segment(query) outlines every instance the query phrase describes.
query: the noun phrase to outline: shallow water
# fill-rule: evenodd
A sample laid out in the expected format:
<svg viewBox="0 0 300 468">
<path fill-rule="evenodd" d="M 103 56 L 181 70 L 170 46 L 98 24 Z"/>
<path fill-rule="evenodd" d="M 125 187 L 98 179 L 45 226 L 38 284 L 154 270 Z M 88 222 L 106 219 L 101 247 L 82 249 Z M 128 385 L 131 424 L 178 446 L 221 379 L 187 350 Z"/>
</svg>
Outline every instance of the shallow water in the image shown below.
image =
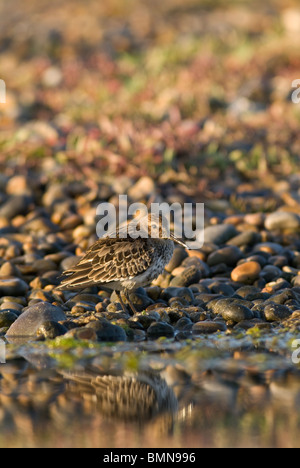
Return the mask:
<svg viewBox="0 0 300 468">
<path fill-rule="evenodd" d="M 276 352 L 261 350 L 218 350 L 204 343 L 183 346 L 175 343 L 154 343 L 141 345 L 127 344 L 115 346 L 75 347 L 65 342 L 53 342 L 51 346 L 41 343 L 8 347 L 6 363 L 0 365 L 0 447 L 72 447 L 131 448 L 146 447 L 150 448 L 243 447 L 298 447 L 300 438 L 300 372 L 288 357 Z"/>
</svg>

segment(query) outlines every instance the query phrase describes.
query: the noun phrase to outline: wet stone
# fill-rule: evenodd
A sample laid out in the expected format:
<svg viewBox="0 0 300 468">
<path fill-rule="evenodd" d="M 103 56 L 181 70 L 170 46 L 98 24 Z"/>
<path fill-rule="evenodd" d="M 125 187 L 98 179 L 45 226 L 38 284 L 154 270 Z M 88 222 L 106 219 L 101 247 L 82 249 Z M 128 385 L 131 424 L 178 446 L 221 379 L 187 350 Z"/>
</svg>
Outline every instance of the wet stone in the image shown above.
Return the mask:
<svg viewBox="0 0 300 468">
<path fill-rule="evenodd" d="M 93 306 L 98 303 L 101 302 L 101 298 L 97 295 L 91 294 L 87 294 L 81 293 L 83 294 L 77 294 L 67 301 L 65 304 L 68 308 L 71 308 L 79 303 L 80 303 L 84 302 Z"/>
<path fill-rule="evenodd" d="M 181 330 L 176 332 L 175 338 L 177 341 L 191 339 L 192 337 L 192 331 L 188 329 L 186 330 Z"/>
<path fill-rule="evenodd" d="M 204 237 L 205 243 L 209 242 L 212 243 L 219 244 L 218 245 L 226 243 L 227 241 L 237 235 L 238 233 L 234 225 L 228 224 L 221 224 L 219 225 L 209 226 L 205 228 L 204 233 Z"/>
<path fill-rule="evenodd" d="M 17 297 L 11 296 L 2 296 L 0 299 L 0 304 L 2 304 L 6 302 L 13 302 L 18 304 L 24 307 L 27 305 L 27 301 L 25 297 L 20 297 L 22 296 Z"/>
<path fill-rule="evenodd" d="M 167 301 L 174 297 L 185 298 L 188 302 L 192 302 L 194 299 L 194 295 L 191 289 L 186 287 L 169 287 L 164 289 L 163 288 L 161 295 L 161 299 Z"/>
<path fill-rule="evenodd" d="M 300 216 L 295 213 L 282 211 L 278 211 L 268 215 L 265 220 L 265 228 L 270 231 L 275 230 L 279 230 L 286 231 L 284 230 L 297 231 L 300 227 Z"/>
<path fill-rule="evenodd" d="M 222 283 L 217 281 L 216 281 L 210 285 L 209 288 L 210 289 L 212 293 L 222 294 L 225 296 L 231 296 L 236 293 L 235 292 L 235 291 L 231 285 Z"/>
<path fill-rule="evenodd" d="M 59 323 L 54 321 L 46 321 L 38 328 L 37 333 L 37 335 L 42 338 L 49 339 L 53 339 L 59 336 L 63 335 L 68 331 L 66 327 Z"/>
<path fill-rule="evenodd" d="M 197 284 L 193 284 L 189 287 L 193 292 L 195 295 L 199 293 L 208 293 L 210 292 L 209 288 L 202 283 L 202 280 L 201 282 Z"/>
<path fill-rule="evenodd" d="M 226 331 L 227 327 L 226 326 L 223 322 L 211 321 L 205 320 L 207 321 L 202 321 L 198 322 L 193 325 L 192 330 L 193 335 L 206 334 L 210 334 L 222 331 Z"/>
<path fill-rule="evenodd" d="M 23 309 L 23 307 L 22 305 L 15 302 L 3 302 L 0 307 L 0 311 L 3 310 L 10 309 L 14 310 L 17 315 L 21 315 L 20 314 Z"/>
<path fill-rule="evenodd" d="M 215 314 L 221 314 L 229 305 L 234 304 L 239 304 L 244 302 L 244 300 L 237 298 L 229 298 L 221 297 L 223 298 L 217 297 L 216 297 L 212 300 L 211 300 L 207 306 L 207 309 L 211 311 Z"/>
<path fill-rule="evenodd" d="M 58 269 L 56 263 L 51 260 L 41 259 L 37 259 L 32 265 L 32 269 L 36 272 L 41 275 L 42 274 L 45 272 Z"/>
<path fill-rule="evenodd" d="M 26 195 L 11 195 L 0 207 L 0 216 L 11 220 L 18 215 L 22 215 L 27 214 L 30 208 L 32 202 L 32 198 Z"/>
<path fill-rule="evenodd" d="M 30 300 L 31 299 L 37 299 L 41 301 L 48 302 L 53 302 L 54 300 L 54 298 L 52 294 L 51 293 L 41 289 L 32 289 L 29 295 Z"/>
<path fill-rule="evenodd" d="M 253 249 L 253 253 L 261 252 L 263 253 L 264 252 L 269 254 L 272 255 L 280 254 L 283 250 L 283 245 L 282 247 L 279 243 L 273 242 L 262 242 L 264 243 L 259 243 L 254 246 Z"/>
<path fill-rule="evenodd" d="M 171 308 L 167 310 L 167 311 L 170 322 L 173 323 L 174 323 L 181 319 L 179 318 L 184 318 L 189 317 L 189 314 L 187 309 L 185 308 Z"/>
<path fill-rule="evenodd" d="M 200 259 L 200 258 L 193 256 L 195 257 L 193 257 L 190 256 L 183 260 L 183 261 L 181 265 L 182 267 L 186 267 L 195 266 L 200 273 L 201 273 L 201 277 L 208 277 L 210 274 L 210 269 L 207 264 L 207 263 Z"/>
<path fill-rule="evenodd" d="M 144 310 L 148 313 L 152 311 L 156 311 L 158 309 L 167 307 L 167 303 L 165 302 L 160 300 L 160 301 L 150 305 Z"/>
<path fill-rule="evenodd" d="M 261 271 L 260 275 L 267 283 L 271 281 L 273 281 L 281 277 L 282 273 L 282 272 L 278 267 L 271 265 L 266 265 Z"/>
<path fill-rule="evenodd" d="M 148 338 L 152 339 L 156 339 L 160 337 L 164 337 L 171 338 L 174 336 L 174 330 L 172 326 L 167 323 L 161 322 L 156 322 L 151 324 L 147 330 L 147 334 Z"/>
<path fill-rule="evenodd" d="M 188 330 L 192 329 L 193 323 L 190 319 L 191 318 L 186 317 L 182 317 L 178 319 L 175 326 L 177 330 Z"/>
<path fill-rule="evenodd" d="M 242 286 L 235 291 L 235 293 L 241 297 L 246 298 L 249 294 L 253 294 L 260 293 L 260 289 L 252 285 L 244 285 L 246 286 Z"/>
<path fill-rule="evenodd" d="M 231 279 L 236 282 L 245 283 L 245 284 L 252 283 L 257 279 L 261 271 L 261 268 L 259 263 L 253 261 L 249 261 L 237 266 L 232 270 L 231 275 Z"/>
<path fill-rule="evenodd" d="M 159 299 L 161 292 L 161 288 L 158 286 L 152 286 L 145 288 L 145 291 L 148 297 L 150 297 L 153 301 L 157 301 Z"/>
<path fill-rule="evenodd" d="M 139 312 L 140 312 L 146 309 L 149 305 L 153 304 L 154 301 L 146 295 L 145 290 L 142 288 L 138 288 L 137 290 L 129 293 L 129 301 L 128 298 L 123 294 L 125 293 L 121 293 L 121 297 L 124 303 L 124 304 L 128 304 L 129 309 L 130 307 L 130 302 L 131 302 L 135 309 Z M 120 300 L 116 292 L 114 291 L 111 296 L 111 301 L 115 303 L 120 304 Z"/>
<path fill-rule="evenodd" d="M 170 273 L 176 268 L 180 266 L 182 262 L 188 255 L 185 249 L 184 249 L 180 247 L 176 247 L 174 250 L 173 255 L 169 263 L 165 266 L 165 270 Z"/>
<path fill-rule="evenodd" d="M 58 226 L 50 221 L 50 219 L 43 217 L 39 217 L 28 220 L 24 223 L 21 228 L 22 232 L 29 233 L 39 233 L 43 234 L 48 233 L 55 232 L 58 230 Z"/>
<path fill-rule="evenodd" d="M 170 287 L 174 286 L 181 287 L 186 287 L 193 283 L 195 283 L 199 281 L 201 277 L 201 273 L 197 268 L 196 266 L 192 265 L 192 266 L 185 268 L 183 272 L 177 276 L 174 277 L 170 282 Z"/>
<path fill-rule="evenodd" d="M 145 330 L 135 329 L 133 331 L 133 341 L 136 342 L 146 341 L 147 338 Z"/>
<path fill-rule="evenodd" d="M 170 299 L 168 305 L 173 308 L 175 308 L 187 306 L 189 305 L 189 303 L 186 299 L 182 298 L 177 298 L 175 297 Z"/>
<path fill-rule="evenodd" d="M 239 247 L 247 245 L 253 245 L 261 241 L 261 235 L 258 233 L 254 231 L 246 231 L 239 234 L 228 241 L 227 244 Z"/>
<path fill-rule="evenodd" d="M 152 313 L 149 314 L 137 314 L 130 320 L 133 322 L 137 322 L 141 324 L 143 328 L 143 329 L 147 329 L 153 323 L 158 321 L 160 317 L 160 316 L 157 312 L 156 314 Z"/>
<path fill-rule="evenodd" d="M 244 305 L 236 303 L 231 303 L 233 304 L 228 304 L 228 305 L 221 313 L 222 317 L 226 320 L 229 320 L 235 322 L 240 322 L 240 321 L 252 319 L 254 315 L 251 309 L 250 309 Z"/>
<path fill-rule="evenodd" d="M 258 318 L 254 318 L 250 320 L 244 320 L 240 322 L 237 323 L 234 327 L 234 329 L 240 329 L 247 330 L 254 327 L 265 328 L 271 327 L 269 326 L 271 325 Z"/>
<path fill-rule="evenodd" d="M 87 328 L 91 328 L 95 331 L 97 336 L 97 340 L 103 342 L 111 342 L 126 341 L 127 337 L 125 331 L 119 325 L 114 325 L 105 319 L 89 322 L 86 326 Z"/>
<path fill-rule="evenodd" d="M 16 265 L 15 265 L 12 263 L 7 261 L 2 264 L 0 270 L 0 278 L 14 277 L 18 277 L 20 274 L 19 270 Z"/>
<path fill-rule="evenodd" d="M 26 282 L 19 278 L 11 277 L 13 278 L 1 278 L 0 281 L 0 296 L 22 296 L 26 294 L 29 288 Z"/>
<path fill-rule="evenodd" d="M 291 315 L 292 311 L 286 306 L 282 304 L 275 304 L 269 303 L 271 304 L 267 304 L 264 308 L 264 314 L 267 321 L 279 321 L 283 320 L 287 318 Z"/>
<path fill-rule="evenodd" d="M 74 338 L 78 340 L 85 340 L 97 342 L 97 334 L 95 330 L 91 328 L 89 328 L 85 326 L 85 327 L 74 328 L 69 330 L 64 336 L 67 337 L 65 338 L 70 337 Z"/>
<path fill-rule="evenodd" d="M 287 301 L 291 299 L 294 299 L 300 303 L 300 296 L 296 294 L 293 290 L 289 289 L 284 289 L 284 290 L 271 295 L 271 297 L 265 302 L 272 302 L 280 304 L 284 304 Z"/>
<path fill-rule="evenodd" d="M 239 248 L 235 246 L 228 246 L 217 250 L 211 253 L 208 257 L 207 262 L 210 267 L 215 266 L 222 263 L 228 266 L 234 266 L 243 256 L 243 254 Z"/>
<path fill-rule="evenodd" d="M 40 302 L 27 308 L 23 312 L 10 327 L 6 334 L 9 336 L 32 336 L 36 335 L 37 331 L 44 322 L 51 321 L 56 322 L 67 319 L 63 311 L 60 307 L 50 304 L 46 302 Z"/>
<path fill-rule="evenodd" d="M 16 320 L 18 316 L 14 311 L 10 310 L 1 310 L 0 313 L 0 327 L 10 327 L 15 320 Z"/>
</svg>

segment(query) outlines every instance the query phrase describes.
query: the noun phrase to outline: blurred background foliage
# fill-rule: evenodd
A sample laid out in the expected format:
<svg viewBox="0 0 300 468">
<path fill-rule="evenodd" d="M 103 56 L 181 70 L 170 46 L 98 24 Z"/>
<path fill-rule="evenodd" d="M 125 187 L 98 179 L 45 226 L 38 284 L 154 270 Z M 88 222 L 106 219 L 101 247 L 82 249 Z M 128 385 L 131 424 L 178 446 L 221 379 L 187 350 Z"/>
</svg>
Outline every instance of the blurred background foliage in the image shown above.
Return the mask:
<svg viewBox="0 0 300 468">
<path fill-rule="evenodd" d="M 180 177 L 191 186 L 200 190 L 207 181 L 234 174 L 272 184 L 274 175 L 280 178 L 297 171 L 300 149 L 299 133 L 300 107 L 291 101 L 292 81 L 300 76 L 300 9 L 297 1 L 188 0 L 184 2 L 177 0 L 103 0 L 67 0 L 61 1 L 15 0 L 8 2 L 1 0 L 0 5 L 0 76 L 7 84 L 7 104 L 0 107 L 0 144 L 2 165 L 7 167 L 7 160 L 14 170 L 24 163 L 49 171 L 68 164 L 73 178 L 93 177 L 84 164 L 110 176 L 126 174 L 136 179 L 144 174 L 169 180 Z M 79 157 L 82 170 L 78 172 L 75 162 Z"/>
</svg>

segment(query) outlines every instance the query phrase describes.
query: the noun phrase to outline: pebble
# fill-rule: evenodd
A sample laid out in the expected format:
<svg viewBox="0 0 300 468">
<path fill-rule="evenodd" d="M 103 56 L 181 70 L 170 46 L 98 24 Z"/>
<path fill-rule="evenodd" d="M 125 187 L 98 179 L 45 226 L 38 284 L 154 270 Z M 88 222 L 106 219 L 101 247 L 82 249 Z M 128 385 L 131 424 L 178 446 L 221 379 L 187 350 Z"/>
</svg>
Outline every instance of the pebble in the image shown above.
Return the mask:
<svg viewBox="0 0 300 468">
<path fill-rule="evenodd" d="M 11 195 L 0 207 L 0 217 L 4 217 L 10 220 L 19 215 L 24 215 L 28 213 L 30 209 L 32 201 L 32 198 L 26 195 Z"/>
<path fill-rule="evenodd" d="M 70 337 L 74 338 L 78 340 L 84 340 L 96 342 L 98 338 L 95 330 L 91 328 L 85 326 L 83 327 L 73 328 L 66 332 L 64 336 L 67 338 Z"/>
<path fill-rule="evenodd" d="M 14 323 L 18 316 L 14 311 L 7 309 L 9 310 L 5 310 L 5 309 L 0 311 L 0 328 L 3 327 L 9 327 Z"/>
<path fill-rule="evenodd" d="M 192 265 L 192 266 L 186 268 L 178 275 L 173 278 L 170 282 L 170 287 L 174 286 L 179 287 L 186 287 L 194 283 L 196 283 L 200 280 L 201 276 L 201 272 L 198 270 L 196 266 Z"/>
<path fill-rule="evenodd" d="M 18 314 L 22 311 L 23 307 L 24 306 L 15 302 L 8 301 L 4 301 L 0 306 L 0 310 L 11 309 L 12 309 L 19 313 Z"/>
<path fill-rule="evenodd" d="M 256 244 L 253 248 L 253 253 L 263 252 L 268 253 L 272 255 L 276 255 L 281 253 L 283 250 L 283 246 L 275 242 L 263 242 Z"/>
<path fill-rule="evenodd" d="M 140 200 L 154 193 L 155 189 L 155 187 L 153 179 L 147 176 L 143 176 L 133 185 L 128 189 L 128 194 L 130 198 L 134 201 Z"/>
<path fill-rule="evenodd" d="M 61 270 L 64 271 L 69 269 L 76 265 L 80 259 L 80 258 L 81 257 L 73 255 L 75 256 L 70 256 L 65 258 L 61 261 L 60 266 Z"/>
<path fill-rule="evenodd" d="M 148 338 L 152 339 L 156 339 L 160 337 L 164 337 L 171 338 L 174 336 L 174 329 L 170 324 L 162 322 L 155 322 L 151 324 L 147 330 L 147 334 Z"/>
<path fill-rule="evenodd" d="M 204 231 L 204 237 L 205 243 L 213 243 L 218 245 L 223 244 L 224 244 L 229 240 L 238 234 L 238 232 L 235 226 L 230 224 L 220 224 L 218 225 L 214 225 L 206 227 Z"/>
<path fill-rule="evenodd" d="M 0 296 L 24 296 L 27 292 L 29 288 L 28 284 L 23 280 L 19 278 L 13 277 L 11 278 L 0 278 Z"/>
<path fill-rule="evenodd" d="M 268 265 L 264 266 L 260 273 L 260 277 L 264 279 L 267 283 L 268 282 L 276 280 L 281 277 L 282 273 L 281 269 L 273 265 Z"/>
<path fill-rule="evenodd" d="M 254 231 L 245 231 L 227 241 L 227 245 L 231 245 L 239 247 L 244 246 L 250 246 L 255 244 L 261 241 L 261 235 L 258 233 Z"/>
<path fill-rule="evenodd" d="M 185 258 L 181 264 L 182 267 L 186 267 L 195 266 L 200 273 L 201 273 L 201 277 L 208 277 L 210 274 L 210 269 L 206 262 L 197 257 L 192 257 L 188 256 L 190 257 Z"/>
<path fill-rule="evenodd" d="M 267 304 L 264 308 L 264 314 L 267 321 L 279 321 L 283 320 L 287 318 L 291 315 L 292 311 L 286 306 L 282 304 L 278 304 L 269 303 L 271 304 Z"/>
<path fill-rule="evenodd" d="M 132 304 L 137 311 L 140 312 L 144 310 L 151 304 L 153 304 L 154 301 L 148 297 L 145 293 L 145 290 L 142 288 L 138 288 L 138 289 L 134 291 L 129 293 L 129 299 Z M 118 296 L 115 291 L 114 291 L 111 296 L 111 301 L 120 304 L 120 300 Z M 130 304 L 126 296 L 125 296 L 122 291 L 121 296 L 124 303 L 125 304 L 129 304 L 129 308 L 130 308 Z"/>
<path fill-rule="evenodd" d="M 39 338 L 49 339 L 53 339 L 59 336 L 66 334 L 68 330 L 65 326 L 55 321 L 48 320 L 43 323 L 42 324 L 38 329 L 36 333 Z"/>
<path fill-rule="evenodd" d="M 194 299 L 194 295 L 191 289 L 192 288 L 184 287 L 169 287 L 164 289 L 163 289 L 161 293 L 160 299 L 164 300 L 168 302 L 170 299 L 175 297 L 182 298 L 186 299 L 189 303 L 193 301 Z"/>
<path fill-rule="evenodd" d="M 253 284 L 254 281 L 258 278 L 261 271 L 261 267 L 259 263 L 254 261 L 249 261 L 237 266 L 232 270 L 231 274 L 231 278 L 233 281 L 248 284 Z"/>
<path fill-rule="evenodd" d="M 221 331 L 226 331 L 227 328 L 224 322 L 210 321 L 206 321 L 196 322 L 192 327 L 192 331 L 193 335 L 206 334 L 210 334 L 215 333 Z"/>
<path fill-rule="evenodd" d="M 228 304 L 226 308 L 225 306 L 221 313 L 222 317 L 226 320 L 229 320 L 235 322 L 240 322 L 244 320 L 248 320 L 253 318 L 255 316 L 254 315 L 251 309 L 250 309 L 244 305 L 236 303 L 230 303 L 232 304 Z"/>
<path fill-rule="evenodd" d="M 98 341 L 115 342 L 123 341 L 127 341 L 127 337 L 124 329 L 117 325 L 111 323 L 105 319 L 100 320 L 92 321 L 87 324 L 85 328 L 92 328 L 96 333 Z"/>
<path fill-rule="evenodd" d="M 20 276 L 20 272 L 16 265 L 11 262 L 7 261 L 2 264 L 0 268 L 0 278 L 15 277 L 13 276 L 17 277 Z"/>
<path fill-rule="evenodd" d="M 272 302 L 280 304 L 285 304 L 288 300 L 293 299 L 298 300 L 300 305 L 300 298 L 298 294 L 292 290 L 290 289 L 284 289 L 284 290 L 277 292 L 276 293 L 271 295 L 271 297 L 265 302 Z"/>
<path fill-rule="evenodd" d="M 228 266 L 232 266 L 236 264 L 243 256 L 243 254 L 239 248 L 235 246 L 228 246 L 217 250 L 213 252 L 209 255 L 207 259 L 207 263 L 210 267 L 213 266 L 218 265 L 222 263 Z"/>
<path fill-rule="evenodd" d="M 181 247 L 175 247 L 172 258 L 171 259 L 169 263 L 165 266 L 165 270 L 170 273 L 176 268 L 180 266 L 183 261 L 188 255 L 188 254 L 185 249 L 184 249 Z"/>
<path fill-rule="evenodd" d="M 239 296 L 243 298 L 247 298 L 248 295 L 255 295 L 260 293 L 260 289 L 252 285 L 244 285 L 246 286 L 242 286 L 235 291 L 235 293 Z"/>
<path fill-rule="evenodd" d="M 182 317 L 178 319 L 175 326 L 177 330 L 183 330 L 188 329 L 188 330 L 192 329 L 193 323 L 190 319 L 191 318 L 186 317 Z"/>
<path fill-rule="evenodd" d="M 49 219 L 45 217 L 34 217 L 34 218 L 27 221 L 23 224 L 21 230 L 26 233 L 32 233 L 44 235 L 44 234 L 48 234 L 52 232 L 56 232 L 58 230 L 58 226 L 55 224 Z"/>
<path fill-rule="evenodd" d="M 36 304 L 31 306 L 30 306 L 24 310 L 22 314 L 18 317 L 10 327 L 7 332 L 7 336 L 35 336 L 38 330 L 44 322 L 51 321 L 57 322 L 67 319 L 62 309 L 47 302 L 40 302 Z"/>
<path fill-rule="evenodd" d="M 246 223 L 254 226 L 261 227 L 264 223 L 266 215 L 263 213 L 250 213 L 245 215 L 244 220 Z"/>
<path fill-rule="evenodd" d="M 292 231 L 296 231 L 300 229 L 300 217 L 297 213 L 281 211 L 277 211 L 270 214 L 266 217 L 264 225 L 266 229 L 271 231 L 276 230 L 280 230 L 284 231 L 287 230 Z"/>
<path fill-rule="evenodd" d="M 131 318 L 131 322 L 136 322 L 140 324 L 143 328 L 143 329 L 147 329 L 152 323 L 158 321 L 159 319 L 159 314 L 155 315 L 154 313 L 150 313 L 146 315 L 144 314 L 135 314 L 135 316 Z"/>
</svg>

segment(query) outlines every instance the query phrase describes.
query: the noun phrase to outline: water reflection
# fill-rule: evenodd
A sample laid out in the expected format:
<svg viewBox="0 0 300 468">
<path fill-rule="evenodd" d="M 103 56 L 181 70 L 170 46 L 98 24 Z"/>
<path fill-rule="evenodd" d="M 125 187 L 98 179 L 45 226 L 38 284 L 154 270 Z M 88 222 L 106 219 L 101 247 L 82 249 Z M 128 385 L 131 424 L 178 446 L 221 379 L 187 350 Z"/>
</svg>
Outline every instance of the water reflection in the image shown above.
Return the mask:
<svg viewBox="0 0 300 468">
<path fill-rule="evenodd" d="M 131 373 L 125 372 L 121 375 L 113 374 L 107 375 L 100 369 L 95 366 L 90 366 L 82 371 L 67 371 L 62 373 L 66 383 L 66 392 L 69 399 L 74 399 L 78 396 L 85 401 L 90 401 L 101 414 L 107 417 L 127 421 L 133 421 L 141 423 L 145 423 L 154 417 L 159 414 L 167 413 L 174 415 L 178 407 L 178 403 L 173 390 L 169 387 L 164 379 L 156 372 L 152 371 L 136 373 Z"/>
<path fill-rule="evenodd" d="M 78 366 L 71 370 L 60 370 L 20 357 L 11 359 L 0 367 L 0 447 L 19 447 L 138 447 L 193 447 L 230 446 L 299 447 L 300 423 L 300 374 L 296 368 L 290 366 L 281 371 L 271 363 L 267 366 L 245 364 L 245 359 L 230 359 L 207 366 L 196 365 L 192 373 L 181 364 L 169 360 L 159 371 L 150 368 L 137 372 L 117 370 L 112 362 L 110 370 L 95 361 Z"/>
</svg>

